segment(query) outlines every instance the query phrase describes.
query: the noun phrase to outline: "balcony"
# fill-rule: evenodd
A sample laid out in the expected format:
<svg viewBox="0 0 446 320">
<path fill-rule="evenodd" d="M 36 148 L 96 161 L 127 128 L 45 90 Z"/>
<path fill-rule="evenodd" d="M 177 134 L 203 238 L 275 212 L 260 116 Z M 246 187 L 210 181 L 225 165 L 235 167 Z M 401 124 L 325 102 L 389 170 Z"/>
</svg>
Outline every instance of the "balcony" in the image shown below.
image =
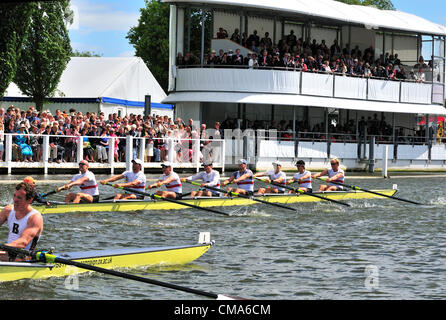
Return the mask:
<svg viewBox="0 0 446 320">
<path fill-rule="evenodd" d="M 237 94 L 260 94 L 289 96 L 288 103 L 281 103 L 292 105 L 317 105 L 311 104 L 311 99 L 303 99 L 304 97 L 323 98 L 324 103 L 331 103 L 330 107 L 337 107 L 335 101 L 343 103 L 350 100 L 356 103 L 371 102 L 375 103 L 384 102 L 394 107 L 398 104 L 413 105 L 410 111 L 416 113 L 426 113 L 431 111 L 424 108 L 418 111 L 412 108 L 416 107 L 444 103 L 444 88 L 443 84 L 428 82 L 423 83 L 410 81 L 403 81 L 374 78 L 364 78 L 339 74 L 333 74 L 309 72 L 305 72 L 295 69 L 239 68 L 224 67 L 226 68 L 212 67 L 190 66 L 188 68 L 176 68 L 176 93 L 200 92 L 205 93 L 227 93 L 237 96 Z M 433 113 L 439 112 L 439 108 L 432 108 Z M 296 95 L 303 98 L 298 100 Z M 385 111 L 396 111 L 394 110 L 381 110 Z"/>
</svg>

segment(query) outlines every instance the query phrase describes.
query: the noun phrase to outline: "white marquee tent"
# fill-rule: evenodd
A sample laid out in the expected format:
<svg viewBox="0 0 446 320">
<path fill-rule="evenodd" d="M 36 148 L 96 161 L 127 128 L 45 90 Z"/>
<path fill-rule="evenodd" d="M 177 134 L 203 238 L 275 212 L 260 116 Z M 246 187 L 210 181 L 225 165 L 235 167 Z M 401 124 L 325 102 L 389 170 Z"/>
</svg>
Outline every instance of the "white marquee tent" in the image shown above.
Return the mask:
<svg viewBox="0 0 446 320">
<path fill-rule="evenodd" d="M 137 57 L 108 58 L 104 57 L 72 57 L 63 73 L 55 94 L 43 108 L 53 111 L 56 109 L 67 110 L 71 108 L 84 112 L 89 111 L 102 111 L 106 114 L 117 112 L 123 115 L 132 113 L 137 114 L 144 114 L 145 96 L 150 94 L 152 113 L 173 116 L 173 106 L 160 103 L 166 98 L 166 94 L 141 58 Z M 30 98 L 25 96 L 15 84 L 11 83 L 7 90 L 1 103 L 2 107 L 12 105 L 27 108 L 32 102 Z"/>
</svg>

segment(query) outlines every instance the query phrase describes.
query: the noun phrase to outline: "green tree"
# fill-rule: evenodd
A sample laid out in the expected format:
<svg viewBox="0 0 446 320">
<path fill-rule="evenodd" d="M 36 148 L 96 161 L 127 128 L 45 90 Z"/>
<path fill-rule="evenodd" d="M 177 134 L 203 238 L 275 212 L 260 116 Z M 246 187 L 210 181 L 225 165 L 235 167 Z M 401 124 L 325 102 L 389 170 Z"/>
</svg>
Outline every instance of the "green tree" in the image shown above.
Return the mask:
<svg viewBox="0 0 446 320">
<path fill-rule="evenodd" d="M 0 63 L 0 98 L 3 97 L 4 93 L 15 76 L 17 67 L 17 61 L 20 55 L 22 44 L 26 38 L 28 29 L 27 28 L 30 21 L 31 11 L 32 6 L 28 3 L 1 3 L 0 6 Z"/>
<path fill-rule="evenodd" d="M 374 6 L 380 9 L 387 10 L 395 10 L 395 8 L 391 0 L 336 0 L 347 4 L 357 5 Z"/>
<path fill-rule="evenodd" d="M 168 3 L 162 3 L 158 0 L 155 1 L 145 0 L 146 7 L 140 9 L 141 14 L 137 26 L 131 28 L 126 37 L 135 49 L 135 55 L 142 58 L 145 63 L 159 83 L 162 88 L 167 92 L 168 84 L 169 50 L 169 12 L 170 8 Z"/>
<path fill-rule="evenodd" d="M 94 52 L 88 51 L 80 51 L 76 50 L 72 52 L 71 56 L 74 57 L 100 57 L 103 55 Z"/>
<path fill-rule="evenodd" d="M 71 15 L 69 8 L 69 0 L 54 1 L 33 3 L 31 22 L 28 28 L 28 37 L 23 43 L 21 56 L 19 60 L 17 70 L 14 81 L 23 93 L 28 96 L 32 97 L 36 105 L 36 109 L 41 110 L 46 98 L 53 96 L 65 68 L 70 59 L 72 51 L 66 23 Z"/>
</svg>

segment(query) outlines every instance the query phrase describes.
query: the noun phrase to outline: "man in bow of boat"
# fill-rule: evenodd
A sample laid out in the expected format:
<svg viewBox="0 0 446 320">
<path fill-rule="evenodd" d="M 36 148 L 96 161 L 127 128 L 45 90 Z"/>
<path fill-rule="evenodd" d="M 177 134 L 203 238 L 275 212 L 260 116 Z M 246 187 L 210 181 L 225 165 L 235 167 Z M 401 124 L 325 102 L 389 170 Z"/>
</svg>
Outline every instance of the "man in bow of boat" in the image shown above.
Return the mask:
<svg viewBox="0 0 446 320">
<path fill-rule="evenodd" d="M 190 177 L 181 179 L 182 182 L 193 181 L 201 179 L 203 182 L 200 187 L 202 188 L 198 191 L 192 191 L 190 197 L 201 197 L 203 196 L 208 197 L 217 196 L 221 195 L 217 191 L 206 189 L 206 186 L 211 187 L 220 188 L 220 176 L 219 172 L 213 169 L 213 163 L 203 163 L 204 170 Z"/>
<path fill-rule="evenodd" d="M 31 205 L 36 195 L 35 187 L 31 184 L 24 182 L 20 182 L 15 188 L 13 199 L 13 206 L 8 206 L 2 209 L 0 213 L 0 226 L 7 222 L 9 230 L 8 241 L 7 246 L 15 247 L 25 249 L 31 251 L 35 248 L 43 230 L 43 217 L 37 210 L 33 209 Z M 11 261 L 15 260 L 15 256 L 2 251 L 0 251 L 0 261 Z"/>
<path fill-rule="evenodd" d="M 344 183 L 345 175 L 344 171 L 340 167 L 340 162 L 338 158 L 334 158 L 330 160 L 331 168 L 326 169 L 319 173 L 312 176 L 313 179 L 323 176 L 328 175 L 328 179 L 325 181 L 329 184 L 322 184 L 319 189 L 319 192 L 328 191 L 344 191 L 344 187 L 331 183 L 332 181 L 338 183 Z"/>
<path fill-rule="evenodd" d="M 229 178 L 223 182 L 223 187 L 230 183 L 237 183 L 237 187 L 234 191 L 233 188 L 228 188 L 227 191 L 228 193 L 233 192 L 245 195 L 249 195 L 249 196 L 253 195 L 254 191 L 254 185 L 253 172 L 247 168 L 248 164 L 247 160 L 241 158 L 238 162 L 239 170 L 233 173 L 230 178 Z"/>
<path fill-rule="evenodd" d="M 78 174 L 73 177 L 71 182 L 61 187 L 60 186 L 60 190 L 69 190 L 74 186 L 78 186 L 83 192 L 73 193 L 68 193 L 65 198 L 65 203 L 95 203 L 99 202 L 99 191 L 97 182 L 95 176 L 93 172 L 89 171 L 89 164 L 87 160 L 83 160 L 79 162 L 79 168 L 80 174 Z"/>
<path fill-rule="evenodd" d="M 148 187 L 149 189 L 154 188 L 159 188 L 163 185 L 166 185 L 167 190 L 165 191 L 158 190 L 155 194 L 164 198 L 168 198 L 172 199 L 181 200 L 182 196 L 182 185 L 181 180 L 177 173 L 173 171 L 172 164 L 169 162 L 165 162 L 161 164 L 163 174 L 161 176 L 158 181 L 152 184 Z"/>
<path fill-rule="evenodd" d="M 255 174 L 254 177 L 259 177 L 268 176 L 268 178 L 264 180 L 267 184 L 273 182 L 277 184 L 284 184 L 285 186 L 287 179 L 286 180 L 286 175 L 282 170 L 281 172 L 282 164 L 280 161 L 276 161 L 272 163 L 274 170 L 270 170 L 268 171 Z M 272 185 L 266 188 L 259 188 L 257 194 L 260 195 L 267 193 L 272 193 L 276 194 L 285 192 L 285 188 L 279 187 L 275 185 Z"/>
<path fill-rule="evenodd" d="M 126 183 L 114 184 L 112 185 L 116 188 L 127 188 L 134 189 L 138 191 L 144 192 L 146 184 L 146 177 L 143 170 L 143 162 L 139 159 L 133 159 L 132 162 L 132 171 L 126 171 L 123 173 L 101 181 L 99 182 L 104 185 L 109 182 L 113 182 L 118 180 L 125 179 Z M 124 200 L 137 199 L 142 200 L 145 196 L 137 193 L 126 192 L 117 194 L 114 198 L 116 200 Z"/>
<path fill-rule="evenodd" d="M 303 191 L 305 192 L 312 193 L 312 177 L 311 172 L 305 169 L 305 162 L 302 160 L 298 160 L 295 164 L 297 168 L 298 171 L 289 182 L 289 184 L 298 183 L 299 185 L 298 189 Z M 290 191 L 291 194 L 294 191 Z"/>
</svg>

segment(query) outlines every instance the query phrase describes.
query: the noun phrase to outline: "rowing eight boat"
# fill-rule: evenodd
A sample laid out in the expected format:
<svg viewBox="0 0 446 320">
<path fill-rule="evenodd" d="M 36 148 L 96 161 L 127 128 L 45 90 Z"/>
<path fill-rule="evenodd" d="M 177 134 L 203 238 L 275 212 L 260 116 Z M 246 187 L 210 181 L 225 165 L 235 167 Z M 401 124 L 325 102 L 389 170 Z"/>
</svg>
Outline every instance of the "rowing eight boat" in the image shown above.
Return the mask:
<svg viewBox="0 0 446 320">
<path fill-rule="evenodd" d="M 33 208 L 44 214 L 52 214 L 76 212 L 121 212 L 151 210 L 168 210 L 187 209 L 187 207 L 177 203 L 168 202 L 161 200 L 119 200 L 117 201 L 111 200 L 97 203 L 79 204 L 64 203 L 56 204 L 51 204 L 48 206 L 41 204 L 33 204 Z M 258 204 L 258 202 L 249 199 L 237 197 L 201 197 L 199 198 L 184 198 L 180 201 L 193 205 L 203 207 L 215 207 L 242 206 Z M 290 204 L 312 202 L 318 202 L 323 200 L 307 195 L 284 194 L 280 195 L 266 195 L 258 197 L 259 199 L 273 203 Z M 338 192 L 316 192 L 317 195 L 322 195 L 326 198 L 340 201 L 345 200 L 374 199 L 385 199 L 385 197 L 380 196 L 360 191 L 342 191 Z M 374 190 L 378 193 L 392 196 L 398 191 L 395 189 L 388 189 L 384 190 Z"/>
<path fill-rule="evenodd" d="M 210 249 L 214 242 L 210 240 L 210 233 L 200 233 L 200 243 L 194 245 L 139 248 L 128 248 L 113 250 L 103 250 L 76 252 L 68 252 L 60 254 L 54 254 L 63 258 L 107 269 L 124 268 L 133 268 L 143 266 L 166 266 L 181 265 L 189 263 L 197 259 Z M 22 279 L 36 279 L 54 277 L 64 277 L 83 272 L 88 272 L 88 270 L 62 264 L 47 264 L 39 262 L 0 262 L 0 282 L 5 281 L 12 281 Z"/>
</svg>

